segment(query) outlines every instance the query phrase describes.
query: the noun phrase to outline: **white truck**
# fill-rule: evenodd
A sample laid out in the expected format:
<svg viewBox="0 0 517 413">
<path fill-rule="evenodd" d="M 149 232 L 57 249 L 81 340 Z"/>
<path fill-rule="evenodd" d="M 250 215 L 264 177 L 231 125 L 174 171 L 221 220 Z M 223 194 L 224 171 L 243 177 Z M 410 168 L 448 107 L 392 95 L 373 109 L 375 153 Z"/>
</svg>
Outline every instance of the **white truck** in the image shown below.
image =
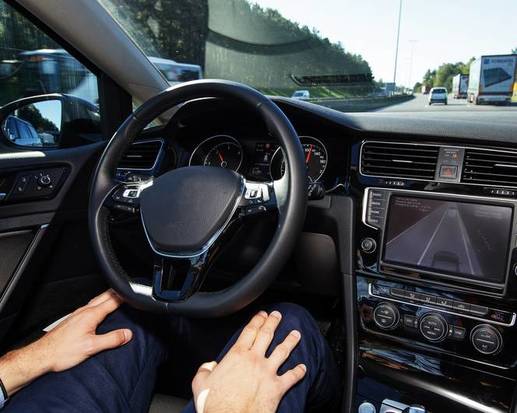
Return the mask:
<svg viewBox="0 0 517 413">
<path fill-rule="evenodd" d="M 454 99 L 463 99 L 467 98 L 468 85 L 469 79 L 469 75 L 465 74 L 458 74 L 452 78 L 452 89 L 451 93 L 452 93 Z"/>
<path fill-rule="evenodd" d="M 516 78 L 517 62 L 517 54 L 512 54 L 508 55 L 498 55 L 482 56 L 471 63 L 470 70 L 468 90 L 468 102 L 476 104 L 506 104 L 511 102 L 513 87 Z"/>
</svg>

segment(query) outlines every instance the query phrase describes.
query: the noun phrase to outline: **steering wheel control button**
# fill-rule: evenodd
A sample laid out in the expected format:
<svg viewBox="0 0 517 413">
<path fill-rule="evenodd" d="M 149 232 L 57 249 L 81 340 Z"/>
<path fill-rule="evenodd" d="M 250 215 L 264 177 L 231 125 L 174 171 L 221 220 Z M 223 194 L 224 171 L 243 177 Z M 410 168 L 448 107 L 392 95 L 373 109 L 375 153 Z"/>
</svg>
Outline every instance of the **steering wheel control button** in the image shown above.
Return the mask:
<svg viewBox="0 0 517 413">
<path fill-rule="evenodd" d="M 270 200 L 269 192 L 269 188 L 266 184 L 250 182 L 246 182 L 246 189 L 244 194 L 244 198 L 249 206 L 254 206 L 266 203 Z M 253 208 L 250 211 L 262 212 L 263 208 Z"/>
<path fill-rule="evenodd" d="M 400 315 L 398 309 L 393 305 L 389 303 L 381 303 L 376 307 L 374 311 L 373 316 L 374 321 L 379 328 L 386 330 L 390 330 L 395 329 L 398 325 L 400 319 Z"/>
<path fill-rule="evenodd" d="M 134 188 L 129 188 L 131 189 L 125 189 L 122 196 L 124 198 L 133 199 L 138 197 L 139 193 L 138 189 Z"/>
<path fill-rule="evenodd" d="M 448 326 L 446 321 L 440 314 L 431 313 L 422 317 L 420 321 L 420 331 L 423 336 L 428 340 L 432 342 L 439 342 L 443 340 L 447 336 L 448 330 Z"/>
<path fill-rule="evenodd" d="M 476 350 L 481 353 L 485 355 L 493 355 L 499 352 L 502 348 L 503 344 L 503 340 L 501 335 L 499 331 L 495 328 L 487 324 L 481 324 L 476 327 L 472 330 L 470 338 L 473 345 Z"/>
<path fill-rule="evenodd" d="M 365 253 L 371 253 L 375 252 L 377 245 L 374 239 L 369 237 L 362 239 L 360 246 L 361 250 Z"/>
</svg>

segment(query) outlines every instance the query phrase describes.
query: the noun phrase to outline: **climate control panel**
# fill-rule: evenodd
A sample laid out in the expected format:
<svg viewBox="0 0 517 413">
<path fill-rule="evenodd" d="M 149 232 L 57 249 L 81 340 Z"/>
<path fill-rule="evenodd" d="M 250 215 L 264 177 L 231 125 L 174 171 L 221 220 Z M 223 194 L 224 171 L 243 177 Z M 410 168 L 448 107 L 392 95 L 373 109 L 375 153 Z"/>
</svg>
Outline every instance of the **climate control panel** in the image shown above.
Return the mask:
<svg viewBox="0 0 517 413">
<path fill-rule="evenodd" d="M 517 342 L 517 333 L 515 325 L 516 315 L 511 311 L 486 306 L 479 302 L 462 301 L 458 294 L 444 292 L 411 286 L 393 282 L 358 277 L 358 302 L 361 326 L 364 332 L 398 341 L 404 341 L 407 345 L 437 350 L 440 354 L 446 354 L 480 362 L 507 367 L 517 362 L 517 356 L 511 349 Z"/>
</svg>

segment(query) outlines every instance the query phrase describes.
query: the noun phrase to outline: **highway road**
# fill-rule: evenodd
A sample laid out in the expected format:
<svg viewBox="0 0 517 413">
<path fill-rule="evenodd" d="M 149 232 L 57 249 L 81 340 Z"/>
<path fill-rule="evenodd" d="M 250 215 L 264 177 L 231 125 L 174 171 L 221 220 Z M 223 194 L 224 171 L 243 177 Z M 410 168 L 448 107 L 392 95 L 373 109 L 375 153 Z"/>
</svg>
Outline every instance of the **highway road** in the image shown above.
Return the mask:
<svg viewBox="0 0 517 413">
<path fill-rule="evenodd" d="M 517 113 L 517 106 L 476 105 L 470 104 L 464 99 L 453 99 L 451 95 L 449 95 L 448 104 L 434 104 L 430 106 L 428 104 L 428 95 L 416 94 L 414 99 L 398 104 L 389 106 L 378 110 L 378 111 L 399 112 L 427 112 L 431 113 L 436 112 L 444 112 L 465 111 L 474 112 L 487 111 L 506 112 L 515 116 Z"/>
<path fill-rule="evenodd" d="M 464 213 L 455 205 L 444 204 L 386 243 L 385 258 L 396 257 L 401 261 L 419 267 L 433 268 L 454 273 L 461 273 L 474 275 L 483 273 L 482 268 L 474 251 L 471 238 L 466 225 L 473 226 L 476 222 L 463 222 L 470 217 Z"/>
</svg>

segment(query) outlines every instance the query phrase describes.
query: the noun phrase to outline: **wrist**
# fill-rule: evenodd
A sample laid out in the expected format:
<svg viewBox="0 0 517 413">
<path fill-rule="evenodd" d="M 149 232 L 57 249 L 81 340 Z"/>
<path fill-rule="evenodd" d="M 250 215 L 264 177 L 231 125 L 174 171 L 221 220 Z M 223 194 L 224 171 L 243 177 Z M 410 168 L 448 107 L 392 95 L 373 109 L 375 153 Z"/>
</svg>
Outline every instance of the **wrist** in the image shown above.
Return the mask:
<svg viewBox="0 0 517 413">
<path fill-rule="evenodd" d="M 37 378 L 51 371 L 52 362 L 45 349 L 45 348 L 39 340 L 27 346 L 10 352 L 0 358 L 0 378 L 2 381 L 9 397 L 22 388 Z"/>
</svg>

